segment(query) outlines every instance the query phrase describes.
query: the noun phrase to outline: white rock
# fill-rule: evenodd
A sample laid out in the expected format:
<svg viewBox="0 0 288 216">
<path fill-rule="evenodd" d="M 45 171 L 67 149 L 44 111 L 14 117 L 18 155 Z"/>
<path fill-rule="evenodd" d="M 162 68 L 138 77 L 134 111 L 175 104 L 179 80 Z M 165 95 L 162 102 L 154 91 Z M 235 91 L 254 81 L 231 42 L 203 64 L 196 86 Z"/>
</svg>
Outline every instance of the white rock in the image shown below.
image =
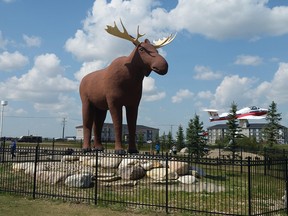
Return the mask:
<svg viewBox="0 0 288 216">
<path fill-rule="evenodd" d="M 101 157 L 100 159 L 101 167 L 106 168 L 117 168 L 122 160 L 120 157 Z"/>
<path fill-rule="evenodd" d="M 74 174 L 76 175 L 72 175 L 66 178 L 65 182 L 65 186 L 66 185 L 70 187 L 85 188 L 90 187 L 92 181 L 91 179 L 91 175 L 87 174 Z"/>
<path fill-rule="evenodd" d="M 196 177 L 191 175 L 185 175 L 180 177 L 179 176 L 178 181 L 184 184 L 192 184 L 196 182 Z"/>
<path fill-rule="evenodd" d="M 189 171 L 189 164 L 186 162 L 176 161 L 172 160 L 174 161 L 169 161 L 168 164 L 170 170 L 174 172 L 177 172 L 178 175 L 186 175 Z"/>
<path fill-rule="evenodd" d="M 78 161 L 79 160 L 79 156 L 68 155 L 64 155 L 61 160 L 63 162 L 68 161 L 69 162 L 74 161 Z"/>
<path fill-rule="evenodd" d="M 158 181 L 162 181 L 166 179 L 166 168 L 156 168 L 146 172 L 147 177 L 149 177 L 153 179 Z M 178 174 L 176 172 L 172 171 L 168 168 L 168 173 L 167 171 L 168 177 L 169 180 L 178 179 Z"/>
<path fill-rule="evenodd" d="M 127 166 L 134 165 L 140 162 L 139 161 L 138 159 L 128 158 L 124 158 L 119 165 L 118 169 L 119 168 L 122 168 Z"/>
</svg>

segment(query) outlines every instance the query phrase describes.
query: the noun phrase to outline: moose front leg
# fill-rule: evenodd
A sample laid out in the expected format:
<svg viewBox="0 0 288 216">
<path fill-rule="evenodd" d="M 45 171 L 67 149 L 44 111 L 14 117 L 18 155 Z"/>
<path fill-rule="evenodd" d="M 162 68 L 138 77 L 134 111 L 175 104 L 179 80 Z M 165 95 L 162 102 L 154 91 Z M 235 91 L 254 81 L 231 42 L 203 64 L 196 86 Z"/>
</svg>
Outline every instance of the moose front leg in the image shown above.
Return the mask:
<svg viewBox="0 0 288 216">
<path fill-rule="evenodd" d="M 135 153 L 139 153 L 136 146 L 136 128 L 138 112 L 138 106 L 134 107 L 135 106 L 127 106 L 126 109 L 126 115 L 128 127 L 129 133 L 129 138 L 128 153 L 132 153 L 131 154 Z"/>
<path fill-rule="evenodd" d="M 94 113 L 94 148 L 93 150 L 99 151 L 103 151 L 104 149 L 101 138 L 103 125 L 106 117 L 107 111 L 108 110 L 103 110 L 95 108 L 94 111 L 95 115 Z"/>
</svg>

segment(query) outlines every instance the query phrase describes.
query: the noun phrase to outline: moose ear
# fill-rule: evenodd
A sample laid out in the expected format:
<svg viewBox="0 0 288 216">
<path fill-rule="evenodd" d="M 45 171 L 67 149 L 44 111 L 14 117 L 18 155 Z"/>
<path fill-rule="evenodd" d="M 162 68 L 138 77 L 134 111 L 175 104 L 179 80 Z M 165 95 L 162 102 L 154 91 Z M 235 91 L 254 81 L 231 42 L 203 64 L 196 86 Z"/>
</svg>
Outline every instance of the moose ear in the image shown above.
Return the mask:
<svg viewBox="0 0 288 216">
<path fill-rule="evenodd" d="M 144 42 L 147 43 L 151 44 L 149 43 L 151 42 L 147 39 L 146 38 Z"/>
</svg>

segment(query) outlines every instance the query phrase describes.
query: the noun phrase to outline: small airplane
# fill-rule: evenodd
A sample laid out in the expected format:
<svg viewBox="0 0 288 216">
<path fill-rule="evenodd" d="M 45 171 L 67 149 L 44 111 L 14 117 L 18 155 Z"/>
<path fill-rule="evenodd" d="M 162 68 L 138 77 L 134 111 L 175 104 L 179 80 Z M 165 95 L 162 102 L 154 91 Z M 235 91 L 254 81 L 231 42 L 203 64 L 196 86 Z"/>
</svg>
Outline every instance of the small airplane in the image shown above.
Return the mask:
<svg viewBox="0 0 288 216">
<path fill-rule="evenodd" d="M 268 110 L 269 109 L 261 108 L 260 108 L 256 106 L 249 106 L 251 107 L 246 107 L 236 111 L 236 118 L 241 120 L 242 119 L 247 119 L 245 120 L 252 119 L 263 119 L 266 117 Z M 214 121 L 229 120 L 229 114 L 231 113 L 223 113 L 219 115 L 218 112 L 218 110 L 212 109 L 206 109 L 203 111 L 207 111 L 210 117 L 211 118 L 209 118 L 211 122 Z"/>
</svg>

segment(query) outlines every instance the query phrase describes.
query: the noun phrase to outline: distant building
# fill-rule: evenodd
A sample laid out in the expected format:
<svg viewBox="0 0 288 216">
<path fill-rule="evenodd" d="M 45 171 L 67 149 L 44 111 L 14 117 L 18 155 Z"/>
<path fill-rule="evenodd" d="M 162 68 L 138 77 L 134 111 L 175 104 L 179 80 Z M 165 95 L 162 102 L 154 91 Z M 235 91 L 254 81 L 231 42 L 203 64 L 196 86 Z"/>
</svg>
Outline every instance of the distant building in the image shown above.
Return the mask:
<svg viewBox="0 0 288 216">
<path fill-rule="evenodd" d="M 141 125 L 137 125 L 136 128 L 136 141 L 141 133 L 143 137 L 143 141 L 146 142 L 150 140 L 155 141 L 156 137 L 159 137 L 159 129 L 145 126 Z M 114 127 L 112 123 L 104 123 L 101 136 L 102 140 L 103 141 L 114 142 L 115 140 L 115 136 Z M 129 136 L 128 128 L 127 124 L 123 124 L 122 127 L 122 138 L 125 140 L 123 141 L 127 141 Z M 83 139 L 83 127 L 82 125 L 76 127 L 76 139 L 79 140 Z M 92 134 L 92 140 L 93 138 L 93 132 Z"/>
<path fill-rule="evenodd" d="M 265 123 L 249 123 L 247 122 L 241 125 L 241 134 L 245 135 L 245 136 L 250 138 L 255 137 L 257 141 L 265 140 L 264 139 L 264 137 L 263 130 L 266 125 Z M 227 132 L 228 128 L 227 124 L 218 124 L 207 128 L 208 134 L 208 143 L 212 145 L 215 144 L 216 140 L 219 140 L 224 138 Z M 279 136 L 277 140 L 279 144 L 287 144 L 288 142 L 288 131 L 287 127 L 281 125 L 279 129 Z"/>
</svg>

